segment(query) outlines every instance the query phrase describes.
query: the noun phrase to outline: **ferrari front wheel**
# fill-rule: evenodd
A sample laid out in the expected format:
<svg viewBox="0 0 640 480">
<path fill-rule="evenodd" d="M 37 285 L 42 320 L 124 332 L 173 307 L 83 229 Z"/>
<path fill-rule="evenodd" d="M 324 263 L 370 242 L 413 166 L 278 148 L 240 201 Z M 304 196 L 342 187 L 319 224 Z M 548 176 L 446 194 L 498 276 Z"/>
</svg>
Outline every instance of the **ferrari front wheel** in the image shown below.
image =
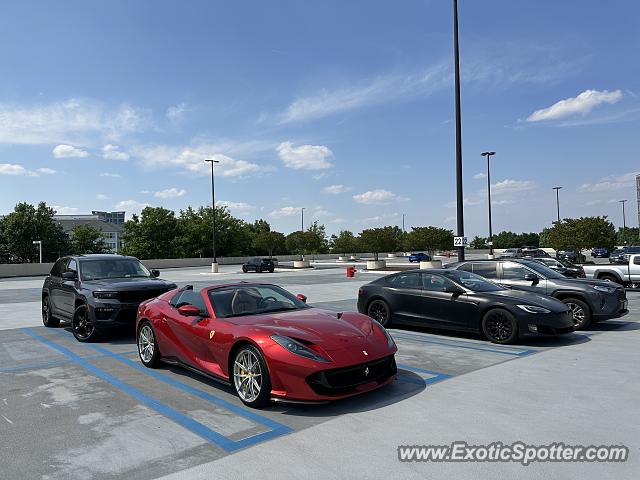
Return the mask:
<svg viewBox="0 0 640 480">
<path fill-rule="evenodd" d="M 145 320 L 140 325 L 137 336 L 137 341 L 139 356 L 142 362 L 146 367 L 153 368 L 158 366 L 160 359 L 160 355 L 159 350 L 155 336 L 155 333 L 150 322 Z"/>
<path fill-rule="evenodd" d="M 232 371 L 234 388 L 241 401 L 246 405 L 253 408 L 257 408 L 262 407 L 268 404 L 270 400 L 271 387 L 269 375 L 263 355 L 258 349 L 251 345 L 243 345 L 236 353 L 234 357 Z"/>
</svg>

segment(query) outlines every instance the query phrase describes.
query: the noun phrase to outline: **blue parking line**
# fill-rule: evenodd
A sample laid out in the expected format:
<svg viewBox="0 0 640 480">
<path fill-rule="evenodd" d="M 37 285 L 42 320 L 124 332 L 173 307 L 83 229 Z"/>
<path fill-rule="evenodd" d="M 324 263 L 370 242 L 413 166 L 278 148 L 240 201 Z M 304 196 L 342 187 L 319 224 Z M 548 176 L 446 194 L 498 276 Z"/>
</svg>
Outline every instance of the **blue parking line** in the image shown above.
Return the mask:
<svg viewBox="0 0 640 480">
<path fill-rule="evenodd" d="M 269 432 L 264 432 L 260 434 L 233 442 L 240 448 L 260 442 L 270 438 L 292 432 L 292 428 L 246 409 L 199 389 L 182 382 L 169 377 L 155 370 L 146 367 L 137 361 L 129 359 L 120 354 L 112 352 L 100 346 L 93 344 L 82 344 L 84 348 L 85 346 L 101 353 L 106 357 L 113 358 L 133 368 L 162 382 L 226 409 L 238 415 L 262 425 L 271 429 Z M 63 331 L 57 330 L 51 330 L 57 334 L 64 335 Z"/>
<path fill-rule="evenodd" d="M 453 377 L 450 375 L 445 373 L 428 370 L 404 364 L 398 364 L 399 368 L 417 373 L 428 374 L 433 376 L 429 378 L 423 378 L 424 384 L 430 384 L 442 381 Z"/>
<path fill-rule="evenodd" d="M 67 359 L 68 360 L 55 360 L 44 362 L 34 363 L 30 364 L 16 365 L 9 367 L 4 367 L 0 368 L 0 372 L 11 372 L 23 370 L 46 368 L 72 363 L 72 361 Z M 103 358 L 105 357 L 104 353 L 99 355 L 87 356 L 80 357 L 86 360 L 89 360 Z M 137 350 L 134 351 L 122 352 L 122 354 L 127 355 L 128 354 L 137 353 Z"/>
<path fill-rule="evenodd" d="M 481 346 L 475 347 L 477 346 L 464 345 L 452 343 L 447 343 L 446 341 L 440 342 L 433 340 L 428 340 L 423 338 L 399 335 L 395 333 L 392 333 L 392 337 L 411 341 L 415 341 L 423 343 L 427 343 L 445 346 L 447 347 L 467 349 L 486 352 L 490 353 L 494 353 L 520 357 L 529 355 L 537 352 L 537 350 L 530 349 L 518 352 L 514 351 L 493 349 L 494 348 L 485 348 Z"/>
<path fill-rule="evenodd" d="M 36 340 L 55 349 L 99 378 L 145 405 L 204 439 L 214 444 L 227 451 L 234 451 L 241 447 L 231 440 L 180 412 L 157 400 L 143 393 L 139 390 L 127 384 L 101 369 L 89 363 L 83 361 L 83 358 L 64 347 L 54 342 L 30 329 L 22 328 L 24 332 Z"/>
</svg>

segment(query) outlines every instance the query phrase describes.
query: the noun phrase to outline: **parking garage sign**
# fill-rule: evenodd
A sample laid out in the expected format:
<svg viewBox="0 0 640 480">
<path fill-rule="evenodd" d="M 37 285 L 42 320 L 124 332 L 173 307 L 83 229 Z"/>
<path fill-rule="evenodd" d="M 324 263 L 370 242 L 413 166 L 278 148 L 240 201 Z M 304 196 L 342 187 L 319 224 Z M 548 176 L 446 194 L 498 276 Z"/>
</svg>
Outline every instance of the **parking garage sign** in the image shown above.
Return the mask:
<svg viewBox="0 0 640 480">
<path fill-rule="evenodd" d="M 467 247 L 468 245 L 468 241 L 467 237 L 455 236 L 454 239 L 454 247 Z"/>
</svg>

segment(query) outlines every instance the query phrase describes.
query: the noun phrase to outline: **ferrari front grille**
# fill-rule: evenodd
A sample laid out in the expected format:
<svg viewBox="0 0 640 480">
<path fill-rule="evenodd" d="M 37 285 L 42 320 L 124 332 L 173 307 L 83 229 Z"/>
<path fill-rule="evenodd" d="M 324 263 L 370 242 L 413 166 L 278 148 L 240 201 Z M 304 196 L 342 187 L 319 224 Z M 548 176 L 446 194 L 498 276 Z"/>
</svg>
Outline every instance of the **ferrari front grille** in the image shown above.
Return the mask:
<svg viewBox="0 0 640 480">
<path fill-rule="evenodd" d="M 306 380 L 310 387 L 318 394 L 330 394 L 345 393 L 359 385 L 374 381 L 382 382 L 397 373 L 397 368 L 394 356 L 392 355 L 378 360 L 348 367 L 319 371 L 307 377 Z"/>
</svg>

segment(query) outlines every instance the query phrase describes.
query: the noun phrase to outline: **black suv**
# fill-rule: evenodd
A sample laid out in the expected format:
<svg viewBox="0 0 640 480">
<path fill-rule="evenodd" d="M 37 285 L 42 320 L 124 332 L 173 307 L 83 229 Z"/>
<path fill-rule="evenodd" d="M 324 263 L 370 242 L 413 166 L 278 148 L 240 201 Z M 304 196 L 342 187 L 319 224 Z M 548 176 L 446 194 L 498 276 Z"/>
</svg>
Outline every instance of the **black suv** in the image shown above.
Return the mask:
<svg viewBox="0 0 640 480">
<path fill-rule="evenodd" d="M 572 311 L 576 329 L 584 329 L 593 321 L 622 317 L 628 313 L 626 294 L 624 288 L 612 282 L 586 279 L 570 279 L 551 269 L 537 260 L 515 259 L 505 259 L 503 260 L 474 260 L 452 263 L 446 267 L 472 272 L 512 289 L 529 291 L 554 297 L 568 305 Z"/>
<path fill-rule="evenodd" d="M 265 272 L 274 272 L 275 265 L 272 259 L 262 258 L 254 258 L 242 265 L 242 271 L 245 273 L 252 271 L 258 273 Z"/>
<path fill-rule="evenodd" d="M 615 249 L 610 255 L 609 260 L 610 263 L 621 264 L 629 264 L 630 256 L 634 254 L 640 254 L 640 246 L 626 246 L 624 247 Z"/>
<path fill-rule="evenodd" d="M 575 264 L 576 263 L 583 263 L 586 261 L 586 257 L 584 254 L 571 250 L 561 250 L 556 252 L 556 259 L 563 259 Z"/>
<path fill-rule="evenodd" d="M 95 340 L 100 333 L 113 327 L 126 326 L 134 328 L 138 306 L 142 301 L 153 298 L 177 287 L 176 284 L 157 278 L 160 272 L 156 270 L 149 271 L 137 258 L 125 256 L 104 254 L 105 255 L 89 255 L 69 256 L 58 259 L 44 282 L 42 293 L 42 314 L 44 326 L 57 327 L 61 320 L 70 321 L 74 335 L 81 343 Z"/>
</svg>

